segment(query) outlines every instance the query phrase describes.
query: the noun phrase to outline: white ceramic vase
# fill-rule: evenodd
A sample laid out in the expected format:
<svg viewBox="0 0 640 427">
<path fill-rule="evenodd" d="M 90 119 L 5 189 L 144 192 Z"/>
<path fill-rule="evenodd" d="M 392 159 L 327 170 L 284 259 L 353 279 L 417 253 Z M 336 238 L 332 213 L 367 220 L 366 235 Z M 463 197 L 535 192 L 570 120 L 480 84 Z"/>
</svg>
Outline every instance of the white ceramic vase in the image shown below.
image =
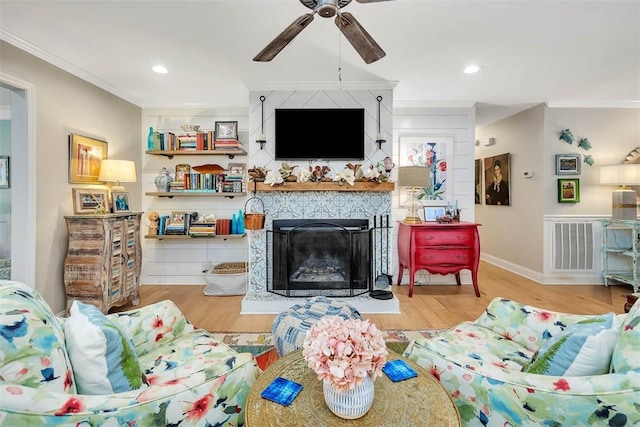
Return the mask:
<svg viewBox="0 0 640 427">
<path fill-rule="evenodd" d="M 323 381 L 323 392 L 326 404 L 331 411 L 336 415 L 344 419 L 356 419 L 365 415 L 369 410 L 373 403 L 375 390 L 374 389 L 374 383 L 370 376 L 366 376 L 360 384 L 353 389 L 339 390 Z"/>
</svg>

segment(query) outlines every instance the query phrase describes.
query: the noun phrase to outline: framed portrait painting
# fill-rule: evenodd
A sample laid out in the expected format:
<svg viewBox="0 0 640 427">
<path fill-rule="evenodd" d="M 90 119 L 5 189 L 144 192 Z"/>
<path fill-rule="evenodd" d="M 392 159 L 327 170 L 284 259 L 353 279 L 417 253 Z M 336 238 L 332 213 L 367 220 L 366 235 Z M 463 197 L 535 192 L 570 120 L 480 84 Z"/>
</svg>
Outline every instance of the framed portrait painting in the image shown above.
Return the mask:
<svg viewBox="0 0 640 427">
<path fill-rule="evenodd" d="M 558 203 L 578 203 L 580 200 L 580 179 L 558 179 Z"/>
<path fill-rule="evenodd" d="M 69 183 L 82 183 L 103 184 L 98 179 L 102 160 L 107 158 L 107 142 L 76 134 L 70 134 L 69 139 Z"/>
<path fill-rule="evenodd" d="M 475 204 L 482 204 L 482 159 L 475 159 Z"/>
<path fill-rule="evenodd" d="M 511 198 L 509 183 L 510 183 L 510 154 L 506 153 L 490 157 L 484 159 L 484 196 L 486 205 L 510 206 Z"/>
<path fill-rule="evenodd" d="M 420 189 L 416 195 L 418 201 L 426 205 L 441 205 L 445 202 L 450 202 L 452 198 L 448 177 L 448 170 L 452 169 L 454 136 L 405 135 L 399 135 L 399 166 L 419 166 L 425 168 L 425 172 L 428 176 L 426 187 Z M 405 188 L 399 186 L 400 206 L 408 207 L 410 200 L 409 191 Z"/>
</svg>

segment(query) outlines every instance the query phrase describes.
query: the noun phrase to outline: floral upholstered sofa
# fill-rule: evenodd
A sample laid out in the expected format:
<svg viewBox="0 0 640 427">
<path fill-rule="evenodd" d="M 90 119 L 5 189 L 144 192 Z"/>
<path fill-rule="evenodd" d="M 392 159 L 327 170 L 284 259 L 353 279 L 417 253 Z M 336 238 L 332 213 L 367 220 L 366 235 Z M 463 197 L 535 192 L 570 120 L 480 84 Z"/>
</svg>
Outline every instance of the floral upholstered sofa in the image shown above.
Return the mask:
<svg viewBox="0 0 640 427">
<path fill-rule="evenodd" d="M 640 304 L 636 303 L 627 315 L 606 314 L 598 316 L 579 315 L 555 312 L 496 297 L 487 307 L 481 316 L 473 322 L 464 322 L 436 337 L 415 339 L 407 348 L 404 355 L 430 371 L 450 393 L 459 409 L 464 424 L 476 426 L 631 426 L 640 424 Z"/>
<path fill-rule="evenodd" d="M 12 281 L 0 281 L 0 426 L 165 426 L 235 426 L 244 424 L 244 405 L 250 388 L 260 371 L 251 354 L 237 352 L 211 337 L 208 332 L 195 329 L 172 302 L 166 301 L 125 312 L 104 316 L 94 307 L 75 303 L 68 318 L 57 318 L 37 292 L 25 284 Z"/>
</svg>

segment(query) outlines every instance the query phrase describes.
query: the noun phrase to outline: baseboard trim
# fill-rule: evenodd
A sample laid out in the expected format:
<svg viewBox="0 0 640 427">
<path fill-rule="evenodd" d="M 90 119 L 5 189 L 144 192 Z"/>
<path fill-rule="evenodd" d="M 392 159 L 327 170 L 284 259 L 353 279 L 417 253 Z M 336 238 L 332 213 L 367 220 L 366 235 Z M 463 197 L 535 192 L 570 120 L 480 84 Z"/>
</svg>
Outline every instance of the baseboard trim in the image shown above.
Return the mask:
<svg viewBox="0 0 640 427">
<path fill-rule="evenodd" d="M 543 285 L 604 285 L 603 277 L 599 274 L 575 272 L 575 273 L 558 272 L 549 274 L 543 274 L 499 258 L 486 254 L 481 254 L 481 260 L 497 266 L 508 271 L 526 278 Z"/>
</svg>

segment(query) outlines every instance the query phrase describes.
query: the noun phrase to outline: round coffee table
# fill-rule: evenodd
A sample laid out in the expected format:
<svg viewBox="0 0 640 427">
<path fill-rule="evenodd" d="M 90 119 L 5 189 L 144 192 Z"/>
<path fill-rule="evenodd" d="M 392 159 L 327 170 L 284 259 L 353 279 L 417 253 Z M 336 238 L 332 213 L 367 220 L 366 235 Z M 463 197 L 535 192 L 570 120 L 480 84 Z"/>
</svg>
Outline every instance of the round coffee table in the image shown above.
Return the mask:
<svg viewBox="0 0 640 427">
<path fill-rule="evenodd" d="M 375 394 L 373 406 L 364 417 L 353 420 L 345 420 L 334 415 L 325 404 L 322 386 L 316 375 L 307 365 L 300 350 L 289 354 L 278 360 L 259 376 L 250 391 L 245 408 L 245 422 L 247 427 L 279 426 L 376 426 L 380 427 L 421 426 L 460 426 L 461 422 L 458 410 L 448 393 L 429 372 L 394 352 L 389 352 L 388 360 L 401 358 L 419 373 L 417 377 L 395 383 L 389 380 L 384 374 L 375 380 Z M 289 406 L 284 406 L 261 397 L 261 392 L 278 376 L 292 380 L 303 385 L 302 391 Z"/>
</svg>

